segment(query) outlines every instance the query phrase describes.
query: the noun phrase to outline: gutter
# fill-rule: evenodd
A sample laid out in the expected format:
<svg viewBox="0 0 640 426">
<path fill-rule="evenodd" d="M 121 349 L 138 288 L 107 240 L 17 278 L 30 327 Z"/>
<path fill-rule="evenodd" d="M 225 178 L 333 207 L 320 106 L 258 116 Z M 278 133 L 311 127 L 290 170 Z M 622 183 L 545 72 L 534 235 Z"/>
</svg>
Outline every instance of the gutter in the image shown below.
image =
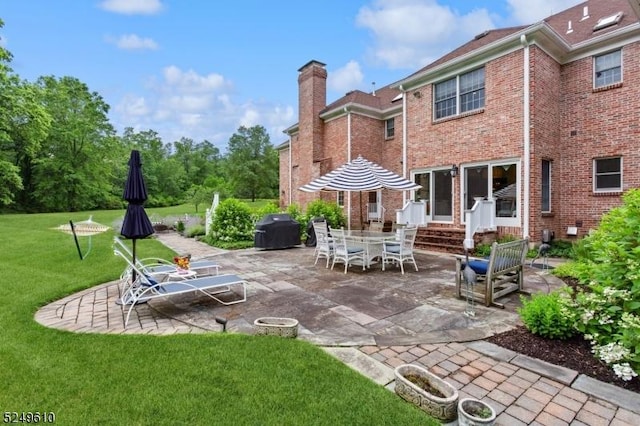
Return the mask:
<svg viewBox="0 0 640 426">
<path fill-rule="evenodd" d="M 404 178 L 407 178 L 407 147 L 408 143 L 407 136 L 407 98 L 406 93 L 407 93 L 402 85 L 400 85 L 399 88 L 403 93 L 402 100 L 402 124 L 403 128 L 402 135 L 402 173 Z M 407 199 L 407 191 L 402 191 L 402 205 L 405 206 Z"/>
</svg>

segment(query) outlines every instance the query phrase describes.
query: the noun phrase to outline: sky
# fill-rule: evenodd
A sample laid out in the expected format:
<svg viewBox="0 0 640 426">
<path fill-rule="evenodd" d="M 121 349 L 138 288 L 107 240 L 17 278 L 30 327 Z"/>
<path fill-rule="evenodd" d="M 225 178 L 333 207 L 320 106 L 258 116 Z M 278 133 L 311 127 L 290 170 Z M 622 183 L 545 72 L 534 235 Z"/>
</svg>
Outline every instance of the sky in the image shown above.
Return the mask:
<svg viewBox="0 0 640 426">
<path fill-rule="evenodd" d="M 229 139 L 241 126 L 263 125 L 276 146 L 288 139 L 283 130 L 298 122 L 298 98 L 297 85 L 298 69 L 311 60 L 325 62 L 328 73 L 327 98 L 328 104 L 354 89 L 369 92 L 402 79 L 488 29 L 533 23 L 581 2 L 574 0 L 336 0 L 313 1 L 289 0 L 243 0 L 223 1 L 201 0 L 3 0 L 0 4 L 0 19 L 4 21 L 4 28 L 0 29 L 0 45 L 12 52 L 11 68 L 23 79 L 34 82 L 41 76 L 75 77 L 101 96 L 110 107 L 109 118 L 119 134 L 129 126 L 136 131 L 155 130 L 167 144 L 185 137 L 198 142 L 206 140 L 216 145 L 224 153 Z"/>
</svg>

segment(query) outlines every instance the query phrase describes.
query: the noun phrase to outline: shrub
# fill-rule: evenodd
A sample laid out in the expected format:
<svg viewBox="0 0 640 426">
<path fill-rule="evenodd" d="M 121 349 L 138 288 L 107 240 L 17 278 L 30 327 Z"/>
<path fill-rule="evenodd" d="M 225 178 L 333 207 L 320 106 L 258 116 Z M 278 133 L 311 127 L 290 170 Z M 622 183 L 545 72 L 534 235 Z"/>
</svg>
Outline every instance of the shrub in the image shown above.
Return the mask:
<svg viewBox="0 0 640 426">
<path fill-rule="evenodd" d="M 574 316 L 569 309 L 570 303 L 570 298 L 569 289 L 561 291 L 556 291 L 549 294 L 535 294 L 529 299 L 521 296 L 522 307 L 518 311 L 520 316 L 528 330 L 537 335 L 551 339 L 566 339 L 575 334 L 574 321 Z"/>
<path fill-rule="evenodd" d="M 253 214 L 254 222 L 260 221 L 258 220 L 262 219 L 265 215 L 269 214 L 273 214 L 280 213 L 280 210 L 277 204 L 273 202 L 268 202 L 262 207 L 255 211 L 254 216 Z"/>
<path fill-rule="evenodd" d="M 640 370 L 640 189 L 633 189 L 624 194 L 622 205 L 609 211 L 602 219 L 597 229 L 574 246 L 576 264 L 573 273 L 586 285 L 584 291 L 577 292 L 574 304 L 574 308 L 578 314 L 576 326 L 592 344 L 593 350 L 597 357 L 611 365 L 618 376 L 626 380 L 631 380 Z"/>
<path fill-rule="evenodd" d="M 335 228 L 345 227 L 346 219 L 341 207 L 334 202 L 328 202 L 318 198 L 307 205 L 306 218 L 306 222 L 317 217 L 324 217 L 330 227 Z"/>
<path fill-rule="evenodd" d="M 206 242 L 212 245 L 223 248 L 229 248 L 230 244 L 244 241 L 253 244 L 254 228 L 254 223 L 250 208 L 245 204 L 236 199 L 231 198 L 221 202 L 217 207 L 211 227 L 210 234 L 206 237 Z"/>
<path fill-rule="evenodd" d="M 184 236 L 191 238 L 198 236 L 206 235 L 205 234 L 205 227 L 202 225 L 192 225 L 194 226 L 190 226 L 185 229 Z"/>
</svg>

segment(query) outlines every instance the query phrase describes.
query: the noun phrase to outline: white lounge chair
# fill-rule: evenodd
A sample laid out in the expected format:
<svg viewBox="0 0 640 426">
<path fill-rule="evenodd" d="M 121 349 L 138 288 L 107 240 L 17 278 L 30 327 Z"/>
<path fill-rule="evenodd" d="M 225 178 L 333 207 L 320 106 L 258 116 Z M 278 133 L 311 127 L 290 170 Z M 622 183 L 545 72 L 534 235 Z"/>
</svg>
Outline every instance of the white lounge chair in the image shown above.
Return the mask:
<svg viewBox="0 0 640 426">
<path fill-rule="evenodd" d="M 385 242 L 383 246 L 382 261 L 382 269 L 384 272 L 386 263 L 399 263 L 403 275 L 404 273 L 403 263 L 406 261 L 412 261 L 417 272 L 418 268 L 414 256 L 413 248 L 417 232 L 417 227 L 405 227 L 397 230 L 399 241 Z"/>
<path fill-rule="evenodd" d="M 178 268 L 174 263 L 164 259 L 152 257 L 135 259 L 136 267 L 149 276 L 155 277 L 157 281 L 165 280 L 169 275 L 177 272 Z M 190 262 L 189 269 L 195 272 L 198 277 L 216 274 L 216 276 L 219 272 L 219 266 L 216 262 L 209 260 L 196 260 Z M 128 246 L 118 237 L 114 237 L 114 247 L 120 251 L 126 253 L 130 260 L 133 255 Z M 123 274 L 126 275 L 131 271 L 128 267 Z"/>
<path fill-rule="evenodd" d="M 247 297 L 246 290 L 246 281 L 238 276 L 230 274 L 209 276 L 200 278 L 187 279 L 178 281 L 171 281 L 158 282 L 133 265 L 127 256 L 118 249 L 114 249 L 114 254 L 123 258 L 127 263 L 130 270 L 135 273 L 135 281 L 128 277 L 123 277 L 122 286 L 122 295 L 119 302 L 124 306 L 129 305 L 125 321 L 126 328 L 132 311 L 136 304 L 143 303 L 153 299 L 197 291 L 225 305 L 237 304 L 246 301 Z M 223 293 L 235 294 L 236 298 L 230 301 L 222 300 L 216 296 Z"/>
</svg>

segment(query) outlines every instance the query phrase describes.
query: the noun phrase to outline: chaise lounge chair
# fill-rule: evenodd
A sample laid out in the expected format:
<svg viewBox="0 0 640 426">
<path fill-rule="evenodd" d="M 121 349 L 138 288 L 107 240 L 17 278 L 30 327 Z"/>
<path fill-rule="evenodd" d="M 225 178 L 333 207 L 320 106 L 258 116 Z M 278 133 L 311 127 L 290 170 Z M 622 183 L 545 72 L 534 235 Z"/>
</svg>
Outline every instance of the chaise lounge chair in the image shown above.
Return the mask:
<svg viewBox="0 0 640 426">
<path fill-rule="evenodd" d="M 122 278 L 122 295 L 119 302 L 124 306 L 129 305 L 125 321 L 126 329 L 132 310 L 136 305 L 153 299 L 197 291 L 225 305 L 229 305 L 243 302 L 247 300 L 246 289 L 246 281 L 236 275 L 228 274 L 181 280 L 158 282 L 145 273 L 130 261 L 126 254 L 115 248 L 114 254 L 123 258 L 128 263 L 128 270 L 135 273 L 135 280 L 130 279 L 133 274 Z M 228 293 L 237 297 L 230 301 L 222 300 L 216 295 Z"/>
<path fill-rule="evenodd" d="M 169 275 L 177 272 L 177 266 L 173 263 L 165 259 L 150 257 L 151 258 L 135 259 L 136 267 L 149 276 L 153 277 L 158 281 L 165 280 Z M 189 269 L 197 273 L 198 277 L 216 274 L 216 276 L 219 272 L 219 265 L 213 261 L 209 260 L 198 260 L 190 262 Z M 118 237 L 114 237 L 114 248 L 127 254 L 131 260 L 132 254 L 127 245 Z M 123 275 L 131 273 L 130 268 L 126 269 Z"/>
</svg>

